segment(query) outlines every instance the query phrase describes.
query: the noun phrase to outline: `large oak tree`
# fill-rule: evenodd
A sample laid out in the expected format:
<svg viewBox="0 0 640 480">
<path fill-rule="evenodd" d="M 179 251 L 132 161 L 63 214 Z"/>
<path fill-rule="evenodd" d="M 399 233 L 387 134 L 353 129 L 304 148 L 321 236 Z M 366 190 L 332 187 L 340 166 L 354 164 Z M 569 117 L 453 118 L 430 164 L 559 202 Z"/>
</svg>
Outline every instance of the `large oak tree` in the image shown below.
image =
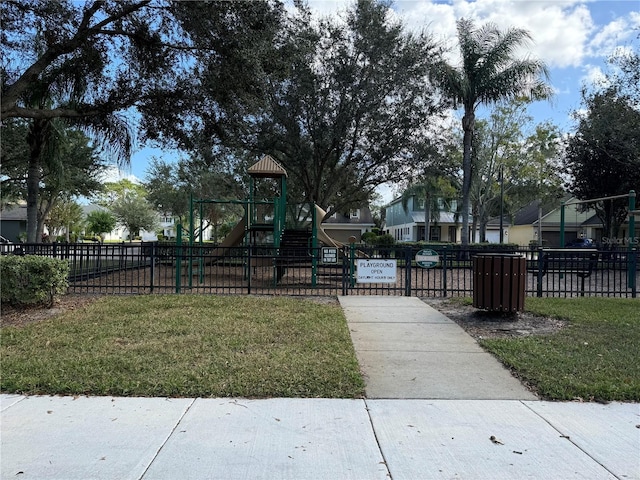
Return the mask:
<svg viewBox="0 0 640 480">
<path fill-rule="evenodd" d="M 378 185 L 390 181 L 406 181 L 414 166 L 424 161 L 417 153 L 419 145 L 429 142 L 430 124 L 440 110 L 434 91 L 428 84 L 428 72 L 439 52 L 437 45 L 427 36 L 409 34 L 400 22 L 393 20 L 387 2 L 359 0 L 346 12 L 342 22 L 332 19 L 315 19 L 302 7 L 292 16 L 278 43 L 280 56 L 272 71 L 265 72 L 264 101 L 258 114 L 240 116 L 229 132 L 229 144 L 250 153 L 256 158 L 267 152 L 287 169 L 289 201 L 314 202 L 331 212 L 364 205 Z"/>
</svg>

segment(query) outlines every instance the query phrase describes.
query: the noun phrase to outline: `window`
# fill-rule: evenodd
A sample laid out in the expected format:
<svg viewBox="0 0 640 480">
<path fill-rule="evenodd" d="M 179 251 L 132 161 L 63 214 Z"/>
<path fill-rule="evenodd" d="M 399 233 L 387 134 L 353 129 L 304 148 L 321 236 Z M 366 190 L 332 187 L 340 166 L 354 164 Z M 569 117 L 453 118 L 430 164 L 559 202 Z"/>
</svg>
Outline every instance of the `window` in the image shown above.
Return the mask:
<svg viewBox="0 0 640 480">
<path fill-rule="evenodd" d="M 359 219 L 360 217 L 360 209 L 352 209 L 350 212 L 350 218 L 353 219 Z"/>
<path fill-rule="evenodd" d="M 441 227 L 439 226 L 431 226 L 430 229 L 430 240 L 435 241 L 440 241 Z"/>
</svg>

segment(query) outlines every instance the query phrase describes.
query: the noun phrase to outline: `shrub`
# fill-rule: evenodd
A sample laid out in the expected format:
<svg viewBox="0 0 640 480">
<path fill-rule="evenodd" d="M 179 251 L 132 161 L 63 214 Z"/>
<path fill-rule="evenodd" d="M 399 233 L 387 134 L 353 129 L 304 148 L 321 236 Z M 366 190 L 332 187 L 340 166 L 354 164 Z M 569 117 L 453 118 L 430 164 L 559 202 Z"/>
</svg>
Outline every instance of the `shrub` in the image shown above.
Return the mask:
<svg viewBox="0 0 640 480">
<path fill-rule="evenodd" d="M 392 235 L 388 234 L 384 234 L 379 236 L 375 239 L 375 245 L 378 246 L 387 246 L 394 245 L 395 243 L 395 239 Z"/>
<path fill-rule="evenodd" d="M 371 231 L 372 232 L 367 232 L 363 233 L 361 237 L 361 241 L 366 244 L 375 244 L 375 240 L 378 236 L 377 234 Z"/>
<path fill-rule="evenodd" d="M 36 304 L 40 303 L 51 306 L 56 295 L 65 294 L 68 285 L 69 263 L 64 260 L 29 255 L 23 256 L 8 255 L 0 257 L 0 277 L 2 278 L 1 301 L 15 305 Z"/>
</svg>

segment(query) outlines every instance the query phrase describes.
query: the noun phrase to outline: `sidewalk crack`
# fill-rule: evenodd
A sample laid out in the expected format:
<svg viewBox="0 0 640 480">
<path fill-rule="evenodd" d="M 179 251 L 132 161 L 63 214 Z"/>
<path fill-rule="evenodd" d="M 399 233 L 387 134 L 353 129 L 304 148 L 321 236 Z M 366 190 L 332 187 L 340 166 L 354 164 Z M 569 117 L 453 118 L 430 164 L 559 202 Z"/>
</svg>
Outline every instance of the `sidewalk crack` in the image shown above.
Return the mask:
<svg viewBox="0 0 640 480">
<path fill-rule="evenodd" d="M 367 403 L 367 399 L 365 397 L 363 400 L 365 405 L 365 409 L 370 422 L 371 428 L 373 434 L 379 451 L 386 469 L 387 473 L 387 477 L 391 480 L 393 480 L 393 476 L 392 476 L 388 462 L 381 445 L 370 413 L 370 409 Z"/>
<path fill-rule="evenodd" d="M 528 405 L 529 401 L 522 401 L 521 399 L 520 403 L 524 405 L 528 409 L 545 422 L 552 428 L 559 433 L 559 437 L 565 439 L 575 446 L 579 450 L 582 452 L 589 458 L 599 465 L 613 477 L 620 480 L 621 478 L 608 468 L 600 461 L 588 452 L 574 441 L 569 434 L 569 432 L 563 432 L 560 428 L 555 426 L 551 421 L 546 418 L 540 413 L 535 410 Z"/>
<path fill-rule="evenodd" d="M 180 424 L 191 408 L 194 404 L 197 399 L 193 398 L 173 427 L 167 436 L 158 448 L 149 463 L 144 470 L 140 476 L 138 480 L 143 480 L 151 466 L 158 457 L 164 447 L 169 440 L 173 435 Z"/>
</svg>

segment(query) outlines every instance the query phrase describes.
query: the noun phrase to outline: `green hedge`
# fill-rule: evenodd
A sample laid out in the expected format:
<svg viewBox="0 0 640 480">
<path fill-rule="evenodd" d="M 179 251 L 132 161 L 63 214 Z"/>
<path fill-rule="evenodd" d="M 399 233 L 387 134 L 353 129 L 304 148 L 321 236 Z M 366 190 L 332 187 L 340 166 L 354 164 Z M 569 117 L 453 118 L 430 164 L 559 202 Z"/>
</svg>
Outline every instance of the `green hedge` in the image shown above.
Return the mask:
<svg viewBox="0 0 640 480">
<path fill-rule="evenodd" d="M 68 261 L 31 255 L 22 256 L 8 255 L 0 257 L 0 277 L 2 278 L 1 301 L 13 305 L 44 304 L 51 306 L 56 295 L 65 294 L 68 284 L 69 266 Z"/>
</svg>

